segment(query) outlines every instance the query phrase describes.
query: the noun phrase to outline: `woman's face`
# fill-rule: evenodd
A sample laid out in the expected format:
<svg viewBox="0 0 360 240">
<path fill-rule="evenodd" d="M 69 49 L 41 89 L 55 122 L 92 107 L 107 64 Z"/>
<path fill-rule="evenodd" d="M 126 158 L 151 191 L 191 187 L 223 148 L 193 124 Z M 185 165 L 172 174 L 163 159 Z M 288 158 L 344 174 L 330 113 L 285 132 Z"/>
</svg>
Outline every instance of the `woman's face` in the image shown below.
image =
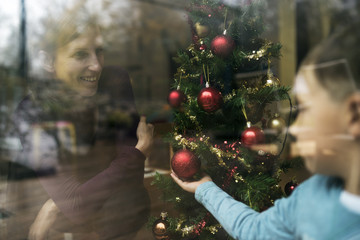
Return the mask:
<svg viewBox="0 0 360 240">
<path fill-rule="evenodd" d="M 93 29 L 82 34 L 77 38 L 66 45 L 57 49 L 54 61 L 54 72 L 56 78 L 64 82 L 78 92 L 82 96 L 93 96 L 97 91 L 99 78 L 104 64 L 103 47 L 103 40 L 98 31 L 99 30 Z"/>
<path fill-rule="evenodd" d="M 331 99 L 331 95 L 319 84 L 312 70 L 301 70 L 296 79 L 294 90 L 298 103 L 299 112 L 296 120 L 290 128 L 290 132 L 295 136 L 297 140 L 294 147 L 295 153 L 304 157 L 306 166 L 311 172 L 329 175 L 335 175 L 339 176 L 346 172 L 345 167 L 345 151 L 348 150 L 347 146 L 348 140 L 344 108 L 343 103 Z"/>
</svg>

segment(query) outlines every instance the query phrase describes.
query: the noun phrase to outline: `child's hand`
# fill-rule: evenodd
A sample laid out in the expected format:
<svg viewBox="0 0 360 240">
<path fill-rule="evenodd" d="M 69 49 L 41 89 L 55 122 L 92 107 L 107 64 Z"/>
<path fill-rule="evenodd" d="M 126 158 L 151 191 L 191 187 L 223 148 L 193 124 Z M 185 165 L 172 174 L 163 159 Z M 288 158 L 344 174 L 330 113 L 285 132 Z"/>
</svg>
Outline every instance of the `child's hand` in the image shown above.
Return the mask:
<svg viewBox="0 0 360 240">
<path fill-rule="evenodd" d="M 175 173 L 173 172 L 172 171 L 171 176 L 174 180 L 180 187 L 186 191 L 190 192 L 191 193 L 195 193 L 196 190 L 198 186 L 199 186 L 203 183 L 210 181 L 212 181 L 211 177 L 207 175 L 204 175 L 203 178 L 198 181 L 189 182 L 185 181 L 183 181 L 177 177 Z"/>
</svg>

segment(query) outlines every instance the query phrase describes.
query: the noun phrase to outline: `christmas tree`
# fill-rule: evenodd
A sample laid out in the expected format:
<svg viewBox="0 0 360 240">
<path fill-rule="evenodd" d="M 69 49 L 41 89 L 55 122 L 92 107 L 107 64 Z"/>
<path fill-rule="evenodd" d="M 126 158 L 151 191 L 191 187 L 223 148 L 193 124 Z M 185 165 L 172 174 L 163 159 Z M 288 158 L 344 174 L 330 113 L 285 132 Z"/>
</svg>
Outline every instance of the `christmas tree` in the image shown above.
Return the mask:
<svg viewBox="0 0 360 240">
<path fill-rule="evenodd" d="M 175 153 L 171 161 L 173 171 L 183 180 L 200 179 L 202 171 L 208 173 L 216 184 L 236 199 L 248 205 L 255 210 L 262 211 L 272 206 L 275 200 L 285 195 L 279 184 L 281 174 L 293 165 L 288 161 L 280 160 L 280 155 L 284 147 L 287 134 L 286 130 L 291 118 L 291 110 L 287 120 L 280 116 L 275 106 L 278 101 L 289 100 L 291 109 L 291 101 L 288 94 L 289 88 L 281 85 L 280 80 L 271 72 L 273 59 L 279 58 L 281 45 L 261 38 L 265 27 L 262 16 L 264 5 L 261 1 L 233 1 L 237 4 L 227 5 L 219 0 L 191 0 L 187 9 L 192 33 L 192 44 L 185 50 L 179 51 L 175 61 L 179 66 L 174 77 L 174 84 L 167 100 L 174 110 L 173 130 L 166 138 L 172 147 Z M 163 192 L 163 199 L 172 204 L 179 213 L 177 216 L 167 216 L 163 212 L 160 219 L 154 216 L 149 221 L 156 239 L 231 239 L 206 209 L 196 202 L 193 194 L 187 193 L 177 186 L 169 176 L 157 174 L 153 183 Z M 279 146 L 275 154 L 267 148 L 254 150 L 254 146 L 264 145 L 271 146 Z M 286 191 L 289 195 L 296 184 L 288 183 Z"/>
</svg>

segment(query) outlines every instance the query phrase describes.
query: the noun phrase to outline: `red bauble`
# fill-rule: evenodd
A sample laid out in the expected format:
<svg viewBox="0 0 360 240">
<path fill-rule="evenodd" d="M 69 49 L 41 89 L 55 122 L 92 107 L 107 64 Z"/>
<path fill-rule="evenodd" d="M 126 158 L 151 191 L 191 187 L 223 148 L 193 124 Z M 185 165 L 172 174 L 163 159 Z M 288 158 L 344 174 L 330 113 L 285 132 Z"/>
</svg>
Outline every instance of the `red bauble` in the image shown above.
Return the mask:
<svg viewBox="0 0 360 240">
<path fill-rule="evenodd" d="M 290 196 L 291 194 L 298 185 L 298 184 L 292 181 L 289 182 L 285 185 L 284 190 L 287 196 Z"/>
<path fill-rule="evenodd" d="M 205 44 L 201 44 L 203 45 L 200 45 L 199 50 L 203 51 L 207 49 L 207 46 Z"/>
<path fill-rule="evenodd" d="M 175 172 L 178 177 L 184 179 L 188 179 L 194 176 L 199 170 L 201 166 L 201 162 L 200 161 L 191 151 L 184 149 L 185 150 L 180 150 L 175 153 L 171 161 L 172 170 Z"/>
<path fill-rule="evenodd" d="M 204 111 L 209 112 L 213 112 L 217 110 L 221 107 L 223 103 L 223 99 L 221 93 L 216 89 L 211 87 L 207 87 L 203 89 L 202 89 L 199 94 L 197 100 L 198 104 Z"/>
<path fill-rule="evenodd" d="M 214 38 L 211 43 L 211 49 L 214 54 L 220 57 L 226 58 L 227 57 L 231 54 L 235 47 L 235 43 L 231 37 L 225 35 L 221 35 Z"/>
<path fill-rule="evenodd" d="M 261 144 L 265 142 L 265 137 L 264 133 L 260 128 L 253 126 L 249 128 L 248 128 L 242 133 L 241 140 L 242 144 L 246 147 L 249 147 L 256 144 Z"/>
<path fill-rule="evenodd" d="M 179 108 L 185 101 L 186 103 L 186 97 L 184 93 L 180 90 L 175 90 L 171 91 L 168 97 L 168 102 L 170 106 L 174 108 Z"/>
</svg>

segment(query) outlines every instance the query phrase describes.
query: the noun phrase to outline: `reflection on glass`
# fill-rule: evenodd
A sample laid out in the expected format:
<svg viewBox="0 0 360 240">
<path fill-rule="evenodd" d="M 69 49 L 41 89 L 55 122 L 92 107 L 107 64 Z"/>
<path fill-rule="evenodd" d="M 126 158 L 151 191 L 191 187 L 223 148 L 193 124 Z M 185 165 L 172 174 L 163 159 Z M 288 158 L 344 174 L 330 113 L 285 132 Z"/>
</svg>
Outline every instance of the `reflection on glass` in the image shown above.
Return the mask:
<svg viewBox="0 0 360 240">
<path fill-rule="evenodd" d="M 82 239 L 132 239 L 148 218 L 150 200 L 143 184 L 144 174 L 144 162 L 151 149 L 153 127 L 146 123 L 145 118 L 139 118 L 136 109 L 129 76 L 125 70 L 116 66 L 110 67 L 104 66 L 104 43 L 98 14 L 92 14 L 81 2 L 55 16 L 50 16 L 41 24 L 43 35 L 39 36 L 29 57 L 31 68 L 28 80 L 29 91 L 17 106 L 12 118 L 13 125 L 6 139 L 18 140 L 8 171 L 9 179 L 7 187 L 7 209 L 14 214 L 7 222 L 7 231 L 11 239 L 38 239 L 53 238 L 64 233 L 78 234 Z M 21 231 L 15 231 L 20 226 L 25 228 Z"/>
</svg>

